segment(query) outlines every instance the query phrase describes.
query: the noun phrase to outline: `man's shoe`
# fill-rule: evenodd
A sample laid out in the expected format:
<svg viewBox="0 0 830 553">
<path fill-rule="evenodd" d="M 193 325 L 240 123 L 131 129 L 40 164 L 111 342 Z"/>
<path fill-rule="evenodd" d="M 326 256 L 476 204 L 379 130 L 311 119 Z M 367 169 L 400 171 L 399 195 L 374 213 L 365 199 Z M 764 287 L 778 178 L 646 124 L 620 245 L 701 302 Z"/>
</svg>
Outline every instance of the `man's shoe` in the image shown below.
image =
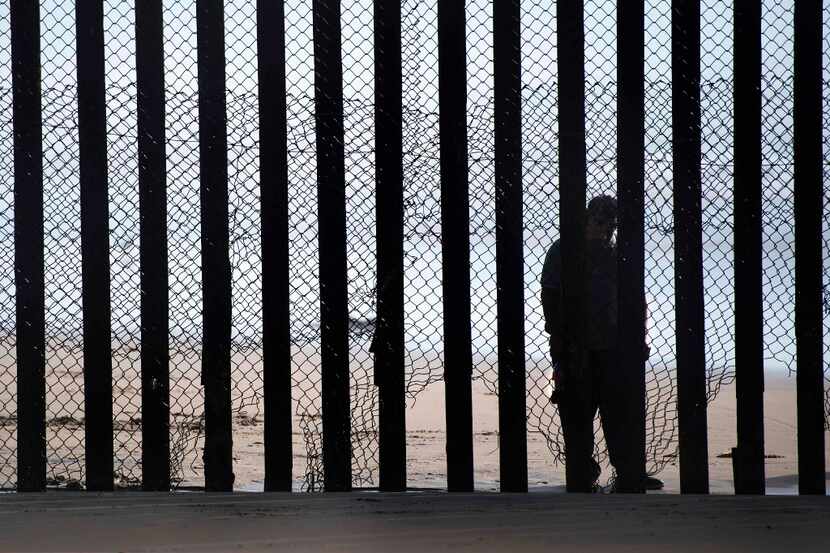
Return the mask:
<svg viewBox="0 0 830 553">
<path fill-rule="evenodd" d="M 664 483 L 659 479 L 645 474 L 641 482 L 643 491 L 651 491 L 663 489 Z M 619 485 L 618 479 L 614 478 L 608 487 L 604 488 L 604 493 L 619 493 L 618 489 Z"/>
<path fill-rule="evenodd" d="M 663 481 L 655 477 L 650 476 L 646 475 L 643 480 L 643 486 L 645 490 L 659 490 L 663 489 L 664 485 Z"/>
</svg>

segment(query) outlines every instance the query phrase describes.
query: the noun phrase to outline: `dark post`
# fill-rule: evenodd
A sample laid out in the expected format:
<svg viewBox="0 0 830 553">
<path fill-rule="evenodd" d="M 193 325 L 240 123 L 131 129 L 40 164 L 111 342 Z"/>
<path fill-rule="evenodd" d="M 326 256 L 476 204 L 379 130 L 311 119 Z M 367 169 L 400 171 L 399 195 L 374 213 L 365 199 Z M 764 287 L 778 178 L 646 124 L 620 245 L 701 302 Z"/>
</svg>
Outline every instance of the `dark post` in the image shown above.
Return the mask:
<svg viewBox="0 0 830 553">
<path fill-rule="evenodd" d="M 497 273 L 497 315 L 498 337 L 500 488 L 502 492 L 526 492 L 528 484 L 527 468 L 526 391 L 524 336 L 524 304 L 523 219 L 521 129 L 521 73 L 520 0 L 504 0 L 493 3 L 494 37 L 494 83 Z"/>
<path fill-rule="evenodd" d="M 738 446 L 733 449 L 733 459 L 735 492 L 739 494 L 763 494 L 765 490 L 763 405 L 764 372 L 763 347 L 762 233 L 761 118 L 761 0 L 736 0 L 734 6 L 734 236 L 734 258 L 737 425 Z"/>
<path fill-rule="evenodd" d="M 468 160 L 466 126 L 466 78 L 465 3 L 461 0 L 438 0 L 439 96 L 440 115 L 439 122 L 440 145 L 441 199 L 442 281 L 444 317 L 444 364 L 446 423 L 447 478 L 449 491 L 474 491 L 471 377 L 472 365 L 470 286 L 468 173 Z"/>
<path fill-rule="evenodd" d="M 644 65 L 645 45 L 644 24 L 645 4 L 643 0 L 633 0 L 617 3 L 618 107 L 618 127 L 617 131 L 618 171 L 617 195 L 618 205 L 618 234 L 617 238 L 618 258 L 618 340 L 620 369 L 628 376 L 628 388 L 622 392 L 631 397 L 630 438 L 632 442 L 631 476 L 639 478 L 634 481 L 618 480 L 618 490 L 626 492 L 644 492 L 641 476 L 646 474 L 646 392 L 644 351 L 646 340 L 645 330 L 644 207 L 644 162 L 645 140 L 644 85 Z"/>
<path fill-rule="evenodd" d="M 168 302 L 168 283 L 166 187 L 165 112 L 162 0 L 135 0 L 137 106 L 139 173 L 141 294 L 142 446 L 142 486 L 145 491 L 166 491 L 170 489 L 170 468 Z"/>
<path fill-rule="evenodd" d="M 593 417 L 585 416 L 591 383 L 582 372 L 585 300 L 584 280 L 584 262 L 586 183 L 585 101 L 584 76 L 584 2 L 580 1 L 557 2 L 557 38 L 559 85 L 559 154 L 560 172 L 559 187 L 560 199 L 559 210 L 561 242 L 563 303 L 564 311 L 563 347 L 567 364 L 568 378 L 578 380 L 581 394 L 571 394 L 568 411 L 574 411 L 565 440 L 566 464 L 566 487 L 569 492 L 590 492 L 593 484 L 589 460 L 593 452 Z"/>
<path fill-rule="evenodd" d="M 822 211 L 823 207 L 822 144 L 822 2 L 818 0 L 800 0 L 795 3 L 794 22 L 794 135 L 795 263 L 795 328 L 797 344 L 797 399 L 799 494 L 825 494 L 824 422 L 822 352 L 823 321 L 822 316 Z"/>
<path fill-rule="evenodd" d="M 265 414 L 265 491 L 291 491 L 293 458 L 292 447 L 291 376 L 291 352 L 290 329 L 287 138 L 285 66 L 285 36 L 284 3 L 265 0 L 257 0 L 257 31 L 260 125 L 260 172 L 262 244 L 263 344 L 263 367 Z"/>
<path fill-rule="evenodd" d="M 93 491 L 113 490 L 112 358 L 111 351 L 108 183 L 107 177 L 106 118 L 103 19 L 103 0 L 76 0 L 76 18 L 80 186 L 81 196 L 83 335 L 84 340 L 85 452 L 87 489 Z"/>
<path fill-rule="evenodd" d="M 46 486 L 45 398 L 45 353 L 43 188 L 42 159 L 40 33 L 39 3 L 28 0 L 10 0 L 10 13 L 13 100 L 15 227 L 16 348 L 17 352 L 18 425 L 17 434 L 17 487 L 19 491 L 44 491 Z"/>
<path fill-rule="evenodd" d="M 203 333 L 202 378 L 205 394 L 205 436 L 204 459 L 206 489 L 210 491 L 231 491 L 233 486 L 231 406 L 230 389 L 231 295 L 231 272 L 229 256 L 227 152 L 225 89 L 224 18 L 222 0 L 197 0 L 200 173 L 202 273 L 203 289 Z"/>
<path fill-rule="evenodd" d="M 318 192 L 319 258 L 321 316 L 323 438 L 324 486 L 326 491 L 347 491 L 351 489 L 350 385 L 348 327 L 344 145 L 340 9 L 340 0 L 313 0 L 313 16 Z"/>
<path fill-rule="evenodd" d="M 682 493 L 708 493 L 707 409 L 704 337 L 704 320 L 702 254 L 700 80 L 700 3 L 693 0 L 672 0 L 672 103 L 674 206 L 676 311 L 676 340 L 680 473 Z"/>
<path fill-rule="evenodd" d="M 406 428 L 405 424 L 403 242 L 404 237 L 402 140 L 401 6 L 400 2 L 389 0 L 375 0 L 375 44 L 376 196 L 377 274 L 377 338 L 375 342 L 375 374 L 380 396 L 379 439 L 380 489 L 384 491 L 403 491 L 406 487 Z"/>
</svg>

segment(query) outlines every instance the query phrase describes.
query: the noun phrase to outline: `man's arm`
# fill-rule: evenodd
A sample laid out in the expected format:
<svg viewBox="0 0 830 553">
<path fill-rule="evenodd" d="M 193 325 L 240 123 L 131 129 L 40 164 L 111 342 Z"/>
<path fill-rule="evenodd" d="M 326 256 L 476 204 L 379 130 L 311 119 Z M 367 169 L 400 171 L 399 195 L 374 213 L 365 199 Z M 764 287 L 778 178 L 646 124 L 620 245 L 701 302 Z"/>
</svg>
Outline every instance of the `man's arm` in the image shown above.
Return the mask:
<svg viewBox="0 0 830 553">
<path fill-rule="evenodd" d="M 561 353 L 563 340 L 562 332 L 563 326 L 561 289 L 542 286 L 541 297 L 545 320 L 545 329 L 550 336 L 551 350 L 551 354 L 558 357 Z"/>
</svg>

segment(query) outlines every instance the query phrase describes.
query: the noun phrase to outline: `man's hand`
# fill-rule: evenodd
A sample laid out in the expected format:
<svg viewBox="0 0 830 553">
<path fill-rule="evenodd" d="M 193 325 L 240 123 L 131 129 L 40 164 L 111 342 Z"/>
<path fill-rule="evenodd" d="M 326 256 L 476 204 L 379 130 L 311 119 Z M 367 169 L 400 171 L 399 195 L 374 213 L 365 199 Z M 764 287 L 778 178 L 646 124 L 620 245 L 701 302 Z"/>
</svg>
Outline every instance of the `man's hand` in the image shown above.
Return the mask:
<svg viewBox="0 0 830 553">
<path fill-rule="evenodd" d="M 551 386 L 551 392 L 549 400 L 552 404 L 558 404 L 561 399 L 562 377 L 561 366 L 556 362 L 553 367 Z"/>
</svg>

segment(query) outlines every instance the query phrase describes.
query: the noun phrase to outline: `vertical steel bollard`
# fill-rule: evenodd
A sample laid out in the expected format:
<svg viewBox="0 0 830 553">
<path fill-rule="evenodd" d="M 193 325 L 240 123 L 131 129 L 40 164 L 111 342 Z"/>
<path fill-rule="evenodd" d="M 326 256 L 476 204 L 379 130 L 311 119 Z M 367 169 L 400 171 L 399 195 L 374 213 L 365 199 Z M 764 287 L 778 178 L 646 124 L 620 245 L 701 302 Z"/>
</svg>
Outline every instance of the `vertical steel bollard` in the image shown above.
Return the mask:
<svg viewBox="0 0 830 553">
<path fill-rule="evenodd" d="M 351 443 L 347 284 L 344 145 L 340 7 L 340 0 L 313 0 L 315 92 L 315 110 L 317 149 L 319 251 L 321 322 L 324 487 L 326 491 L 347 491 L 351 489 Z"/>
<path fill-rule="evenodd" d="M 682 493 L 709 493 L 707 429 L 707 408 L 706 387 L 702 252 L 700 82 L 700 3 L 694 0 L 672 0 L 672 112 L 674 203 L 676 334 L 680 477 Z"/>
<path fill-rule="evenodd" d="M 815 0 L 800 0 L 794 3 L 794 169 L 795 233 L 795 321 L 797 368 L 797 413 L 798 437 L 799 493 L 824 495 L 826 491 L 824 427 L 823 381 L 822 256 L 822 211 L 823 207 L 822 146 L 822 2 Z"/>
<path fill-rule="evenodd" d="M 496 215 L 497 298 L 499 413 L 500 487 L 502 492 L 526 492 L 528 487 L 527 464 L 527 428 L 525 360 L 524 265 L 521 120 L 521 10 L 519 0 L 504 0 L 493 3 L 494 38 L 494 80 Z"/>
<path fill-rule="evenodd" d="M 261 202 L 263 334 L 263 369 L 265 412 L 265 491 L 291 491 L 293 459 L 292 443 L 291 352 L 290 329 L 287 138 L 285 63 L 285 26 L 284 3 L 280 1 L 258 0 L 257 5 L 257 40 L 260 124 L 260 180 Z"/>
<path fill-rule="evenodd" d="M 472 363 L 470 290 L 470 256 L 467 140 L 466 127 L 466 80 L 465 3 L 461 0 L 438 0 L 439 122 L 440 144 L 441 198 L 442 282 L 444 318 L 444 362 L 447 456 L 447 478 L 449 491 L 474 491 L 473 474 L 472 396 L 471 385 Z"/>
<path fill-rule="evenodd" d="M 557 2 L 557 25 L 559 128 L 560 201 L 559 208 L 561 243 L 564 326 L 563 343 L 567 377 L 573 384 L 567 402 L 579 411 L 569 424 L 570 432 L 565 436 L 566 486 L 569 492 L 590 492 L 592 487 L 589 460 L 593 452 L 593 426 L 591 417 L 583 416 L 588 407 L 584 404 L 591 393 L 591 382 L 583 373 L 585 318 L 585 228 L 586 172 L 584 26 L 584 1 Z"/>
<path fill-rule="evenodd" d="M 631 425 L 635 428 L 629 435 L 632 440 L 630 465 L 631 477 L 639 478 L 646 473 L 646 396 L 645 367 L 646 325 L 644 216 L 645 128 L 644 74 L 645 68 L 645 38 L 644 27 L 645 5 L 643 0 L 617 3 L 618 115 L 617 142 L 618 167 L 617 171 L 618 229 L 617 243 L 618 261 L 618 344 L 621 370 L 629 376 L 627 389 L 621 392 L 631 396 L 630 407 Z M 618 491 L 631 492 L 644 492 L 642 480 L 632 481 L 618 480 Z"/>
<path fill-rule="evenodd" d="M 84 382 L 86 486 L 90 491 L 108 491 L 113 489 L 113 446 L 112 374 L 109 229 L 106 114 L 104 57 L 103 0 L 75 0 L 77 54 L 79 158 L 81 205 L 82 290 L 84 355 Z"/>
<path fill-rule="evenodd" d="M 404 228 L 403 195 L 401 23 L 401 2 L 390 0 L 374 0 L 375 48 L 376 193 L 377 291 L 377 314 L 375 346 L 375 382 L 379 389 L 379 484 L 382 491 L 402 491 L 406 489 L 406 448 L 404 350 L 404 295 L 403 236 Z"/>
<path fill-rule="evenodd" d="M 202 378 L 205 394 L 205 442 L 204 451 L 205 485 L 208 491 L 229 491 L 233 489 L 230 355 L 231 333 L 231 273 L 229 250 L 226 107 L 225 94 L 224 12 L 222 0 L 196 0 L 197 19 L 199 114 L 200 180 L 203 311 Z"/>
<path fill-rule="evenodd" d="M 739 494 L 763 494 L 765 490 L 763 402 L 764 377 L 763 342 L 762 232 L 761 71 L 761 0 L 736 0 L 734 16 L 734 227 L 735 350 L 738 446 L 732 451 L 735 492 Z"/>
<path fill-rule="evenodd" d="M 17 491 L 44 491 L 46 486 L 45 363 L 44 253 L 41 100 L 40 31 L 40 3 L 29 0 L 10 0 L 10 17 L 13 91 L 15 262 L 17 385 L 18 392 L 17 463 Z"/>
<path fill-rule="evenodd" d="M 162 0 L 135 0 L 137 113 L 138 130 L 141 293 L 141 352 L 142 486 L 145 491 L 166 491 L 170 489 L 169 324 L 166 173 L 164 62 Z"/>
</svg>

